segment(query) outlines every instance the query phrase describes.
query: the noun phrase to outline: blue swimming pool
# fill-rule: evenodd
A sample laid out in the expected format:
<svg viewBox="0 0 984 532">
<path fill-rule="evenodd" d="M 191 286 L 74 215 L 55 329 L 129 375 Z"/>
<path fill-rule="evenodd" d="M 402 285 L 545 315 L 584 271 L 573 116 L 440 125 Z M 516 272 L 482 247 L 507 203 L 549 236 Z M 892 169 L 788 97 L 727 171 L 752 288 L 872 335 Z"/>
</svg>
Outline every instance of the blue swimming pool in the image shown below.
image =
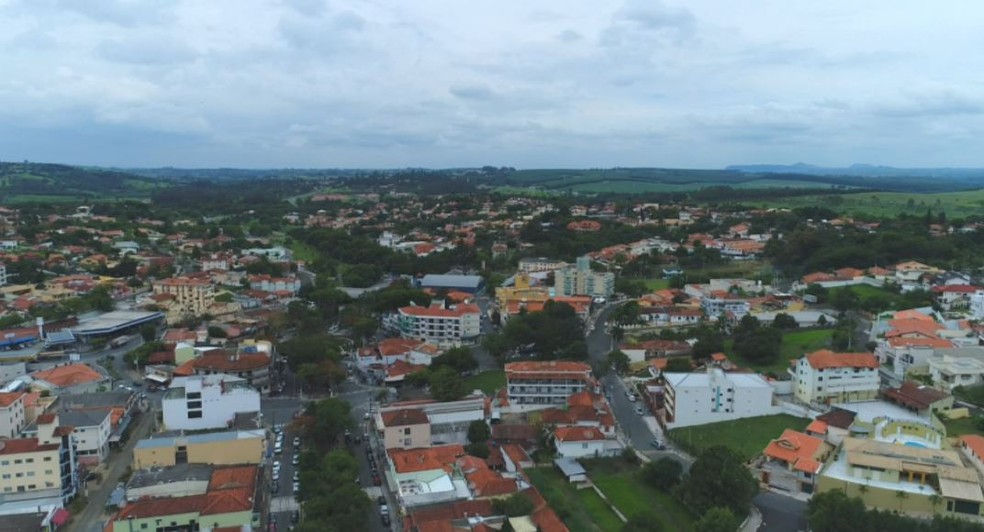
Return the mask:
<svg viewBox="0 0 984 532">
<path fill-rule="evenodd" d="M 924 444 L 918 442 L 912 441 L 907 441 L 903 444 L 906 446 L 921 448 L 926 448 L 928 447 Z"/>
</svg>

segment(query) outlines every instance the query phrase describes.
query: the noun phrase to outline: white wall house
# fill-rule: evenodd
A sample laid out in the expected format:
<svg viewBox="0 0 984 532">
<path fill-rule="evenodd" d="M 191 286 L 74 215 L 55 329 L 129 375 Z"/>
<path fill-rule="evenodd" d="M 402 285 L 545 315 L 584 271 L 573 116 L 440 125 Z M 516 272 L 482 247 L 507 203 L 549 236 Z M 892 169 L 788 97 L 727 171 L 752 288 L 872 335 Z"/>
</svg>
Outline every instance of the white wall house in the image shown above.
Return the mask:
<svg viewBox="0 0 984 532">
<path fill-rule="evenodd" d="M 6 393 L 0 393 L 0 438 L 6 439 L 15 437 L 20 434 L 26 423 L 24 398 L 25 392 L 8 392 Z"/>
<path fill-rule="evenodd" d="M 795 383 L 795 396 L 800 400 L 810 404 L 826 404 L 870 400 L 877 397 L 879 389 L 879 362 L 873 353 L 837 353 L 827 350 L 821 350 L 809 354 L 799 359 L 794 369 L 790 369 Z"/>
<path fill-rule="evenodd" d="M 711 367 L 705 372 L 679 373 L 663 373 L 666 380 L 664 400 L 664 424 L 671 428 L 700 425 L 734 419 L 767 415 L 779 413 L 780 408 L 773 404 L 773 389 L 764 378 L 757 374 L 727 373 L 720 368 Z"/>
<path fill-rule="evenodd" d="M 958 386 L 972 386 L 984 382 L 984 357 L 943 355 L 930 358 L 928 362 L 930 375 L 934 384 L 947 390 L 951 390 Z"/>
<path fill-rule="evenodd" d="M 559 427 L 554 430 L 554 438 L 558 456 L 565 458 L 573 458 L 603 456 L 613 454 L 606 450 L 611 446 L 600 430 L 594 427 L 586 427 L 575 426 L 571 427 Z"/>
<path fill-rule="evenodd" d="M 455 401 L 442 402 L 432 401 L 423 402 L 419 401 L 397 402 L 380 408 L 376 418 L 376 427 L 383 426 L 382 416 L 389 412 L 410 409 L 419 410 L 425 414 L 430 424 L 430 445 L 443 445 L 456 443 L 463 444 L 467 443 L 468 426 L 474 421 L 487 421 L 484 395 L 470 395 Z"/>
<path fill-rule="evenodd" d="M 78 461 L 83 464 L 97 464 L 105 460 L 109 452 L 109 442 L 112 431 L 112 421 L 111 408 L 103 408 L 99 409 L 71 410 L 60 412 L 59 416 L 60 420 L 64 425 L 73 427 L 73 434 L 77 447 Z"/>
<path fill-rule="evenodd" d="M 162 401 L 164 426 L 169 430 L 197 430 L 228 427 L 238 413 L 260 413 L 260 393 L 243 379 L 226 375 L 213 374 L 188 377 L 178 377 L 173 380 Z"/>
</svg>

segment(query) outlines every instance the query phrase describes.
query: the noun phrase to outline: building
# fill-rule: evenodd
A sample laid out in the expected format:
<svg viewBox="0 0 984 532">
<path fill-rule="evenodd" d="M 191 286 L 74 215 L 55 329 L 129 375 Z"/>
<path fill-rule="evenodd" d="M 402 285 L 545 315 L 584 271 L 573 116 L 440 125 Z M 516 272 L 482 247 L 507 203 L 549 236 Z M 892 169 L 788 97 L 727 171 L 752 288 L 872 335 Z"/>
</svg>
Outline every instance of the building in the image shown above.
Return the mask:
<svg viewBox="0 0 984 532">
<path fill-rule="evenodd" d="M 173 372 L 173 376 L 185 376 L 224 375 L 245 380 L 247 384 L 264 393 L 269 392 L 270 388 L 270 369 L 272 362 L 269 342 L 260 342 L 261 346 L 245 346 L 233 351 L 222 349 L 212 349 L 200 352 L 198 356 L 178 366 Z"/>
<path fill-rule="evenodd" d="M 706 317 L 710 319 L 719 319 L 723 316 L 729 320 L 739 320 L 750 312 L 751 308 L 750 302 L 746 299 L 726 294 L 714 294 L 701 297 L 700 303 L 701 309 Z"/>
<path fill-rule="evenodd" d="M 553 271 L 568 267 L 567 263 L 563 261 L 541 257 L 535 258 L 521 258 L 518 262 L 518 271 L 528 274 L 532 273 Z"/>
<path fill-rule="evenodd" d="M 510 302 L 514 301 L 526 303 L 527 302 L 544 302 L 550 298 L 553 291 L 550 287 L 534 285 L 530 275 L 526 273 L 519 273 L 514 278 L 513 285 L 496 287 L 495 292 L 496 305 L 500 310 L 508 308 Z"/>
<path fill-rule="evenodd" d="M 32 373 L 31 376 L 34 380 L 33 386 L 41 391 L 46 390 L 55 395 L 66 395 L 99 392 L 101 387 L 105 389 L 110 387 L 110 378 L 106 376 L 86 364 L 79 363 L 60 366 Z"/>
<path fill-rule="evenodd" d="M 110 411 L 111 432 L 109 442 L 110 447 L 118 446 L 126 439 L 131 423 L 139 409 L 139 399 L 137 394 L 129 391 L 119 390 L 120 391 L 102 392 L 61 396 L 58 405 L 62 412 Z M 72 422 L 73 426 L 79 427 Z"/>
<path fill-rule="evenodd" d="M 299 278 L 295 277 L 282 278 L 274 277 L 267 275 L 251 275 L 247 278 L 250 288 L 254 290 L 260 290 L 268 292 L 274 292 L 285 291 L 295 295 L 299 292 L 302 284 Z"/>
<path fill-rule="evenodd" d="M 931 387 L 910 381 L 906 381 L 900 386 L 886 389 L 883 393 L 885 399 L 919 415 L 919 417 L 926 418 L 952 409 L 954 404 L 954 397 L 948 393 Z"/>
<path fill-rule="evenodd" d="M 102 462 L 108 456 L 110 439 L 112 432 L 112 408 L 76 410 L 63 411 L 59 413 L 61 422 L 73 428 L 73 434 L 77 447 L 76 451 L 79 463 L 87 465 L 96 465 Z"/>
<path fill-rule="evenodd" d="M 678 373 L 665 373 L 664 406 L 661 422 L 665 427 L 672 428 L 700 425 L 734 419 L 769 415 L 779 413 L 779 407 L 773 404 L 773 388 L 764 378 L 757 374 L 727 373 L 718 367 L 709 367 L 706 372 Z"/>
<path fill-rule="evenodd" d="M 506 388 L 510 405 L 522 410 L 536 410 L 566 404 L 568 396 L 586 390 L 595 392 L 596 382 L 591 373 L 591 367 L 585 363 L 569 361 L 524 361 L 505 364 Z"/>
<path fill-rule="evenodd" d="M 609 442 L 605 436 L 597 427 L 567 426 L 554 429 L 554 440 L 558 456 L 565 458 L 598 457 L 613 454 L 607 450 Z M 616 453 L 621 449 L 613 447 L 612 451 Z"/>
<path fill-rule="evenodd" d="M 57 501 L 65 505 L 76 495 L 79 485 L 79 471 L 71 429 L 60 425 L 58 415 L 53 413 L 40 416 L 37 422 L 37 437 L 0 440 L 0 496 L 3 503 L 30 501 Z"/>
<path fill-rule="evenodd" d="M 780 437 L 771 441 L 763 452 L 762 458 L 756 465 L 761 483 L 791 493 L 813 493 L 815 478 L 834 449 L 832 445 L 824 441 L 824 439 L 786 428 Z"/>
<path fill-rule="evenodd" d="M 173 466 L 179 464 L 205 464 L 222 465 L 245 464 L 259 464 L 263 458 L 266 448 L 266 433 L 261 429 L 245 431 L 231 431 L 191 434 L 175 431 L 154 434 L 149 438 L 138 441 L 133 452 L 133 467 L 139 469 Z"/>
<path fill-rule="evenodd" d="M 422 289 L 427 289 L 465 292 L 471 294 L 476 294 L 484 287 L 484 281 L 481 276 L 473 275 L 453 275 L 429 274 L 417 281 L 418 287 Z"/>
<path fill-rule="evenodd" d="M 182 497 L 206 493 L 215 468 L 210 464 L 192 464 L 188 463 L 165 467 L 156 467 L 149 469 L 140 469 L 133 471 L 131 476 L 125 487 L 125 501 L 133 502 L 143 498 Z"/>
<path fill-rule="evenodd" d="M 0 394 L 0 438 L 13 438 L 20 434 L 26 424 L 24 392 L 6 392 Z"/>
<path fill-rule="evenodd" d="M 591 270 L 590 263 L 590 258 L 585 256 L 577 259 L 576 266 L 555 270 L 555 294 L 567 296 L 578 295 L 586 295 L 594 297 L 609 298 L 614 292 L 614 273 L 608 272 L 596 272 Z"/>
<path fill-rule="evenodd" d="M 178 311 L 186 314 L 199 315 L 205 314 L 214 302 L 215 292 L 210 280 L 206 278 L 179 277 L 159 280 L 153 283 L 153 291 L 155 295 L 169 295 L 173 297 Z"/>
<path fill-rule="evenodd" d="M 430 424 L 426 414 L 418 409 L 399 409 L 381 413 L 380 417 L 382 421 L 381 430 L 383 434 L 383 441 L 385 449 L 431 447 L 431 437 Z"/>
<path fill-rule="evenodd" d="M 811 404 L 827 404 L 871 400 L 877 397 L 880 383 L 877 358 L 871 353 L 837 353 L 827 350 L 821 350 L 806 355 L 797 361 L 794 368 L 790 370 L 794 381 L 794 393 L 799 400 Z"/>
<path fill-rule="evenodd" d="M 4 286 L 8 284 L 8 276 L 6 266 L 4 263 L 0 263 L 0 286 Z"/>
<path fill-rule="evenodd" d="M 427 448 L 405 449 L 391 449 L 387 451 L 387 475 L 390 486 L 395 486 L 395 494 L 401 507 L 406 508 L 460 500 L 470 499 L 472 495 L 465 477 L 455 466 L 456 460 L 466 454 L 462 445 L 455 444 Z"/>
<path fill-rule="evenodd" d="M 472 341 L 480 335 L 480 308 L 474 304 L 460 304 L 445 308 L 442 301 L 427 307 L 413 305 L 399 308 L 395 318 L 395 323 L 391 323 L 391 328 L 395 328 L 403 338 L 420 340 L 437 344 L 442 347 L 449 346 L 457 346 L 466 341 Z"/>
<path fill-rule="evenodd" d="M 935 386 L 951 391 L 958 386 L 972 386 L 984 382 L 984 357 L 978 356 L 957 356 L 944 354 L 929 358 L 928 362 L 930 375 Z"/>
<path fill-rule="evenodd" d="M 440 402 L 433 400 L 417 400 L 397 402 L 381 407 L 375 418 L 376 427 L 383 427 L 385 423 L 382 417 L 401 410 L 416 410 L 422 413 L 429 423 L 430 442 L 425 446 L 437 446 L 453 444 L 466 444 L 468 428 L 473 421 L 487 421 L 489 414 L 484 394 L 479 392 L 454 401 Z M 423 418 L 415 414 L 408 415 L 419 419 Z"/>
<path fill-rule="evenodd" d="M 226 375 L 203 375 L 191 377 L 179 377 L 174 379 L 164 396 L 162 402 L 164 426 L 169 430 L 196 430 L 226 428 L 231 425 L 237 414 L 255 413 L 258 417 L 260 410 L 260 394 L 243 379 Z"/>
<path fill-rule="evenodd" d="M 226 528 L 238 530 L 243 529 L 257 530 L 262 528 L 262 515 L 264 506 L 268 503 L 262 488 L 261 468 L 254 465 L 215 467 L 204 492 L 191 495 L 167 497 L 145 497 L 126 504 L 110 519 L 104 530 L 108 532 L 125 532 L 145 530 L 189 530 Z"/>
</svg>

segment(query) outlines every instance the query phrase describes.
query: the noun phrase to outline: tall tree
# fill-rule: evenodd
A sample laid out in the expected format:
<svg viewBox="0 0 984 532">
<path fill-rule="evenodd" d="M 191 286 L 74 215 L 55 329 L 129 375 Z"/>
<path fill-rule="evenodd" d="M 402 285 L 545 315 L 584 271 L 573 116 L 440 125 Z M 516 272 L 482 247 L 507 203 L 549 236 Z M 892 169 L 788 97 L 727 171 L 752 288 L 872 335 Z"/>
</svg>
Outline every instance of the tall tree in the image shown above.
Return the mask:
<svg viewBox="0 0 984 532">
<path fill-rule="evenodd" d="M 743 516 L 747 514 L 753 497 L 758 493 L 758 484 L 744 464 L 737 452 L 725 446 L 717 445 L 703 450 L 677 489 L 679 498 L 699 515 L 715 507 L 729 508 L 734 514 Z"/>
</svg>

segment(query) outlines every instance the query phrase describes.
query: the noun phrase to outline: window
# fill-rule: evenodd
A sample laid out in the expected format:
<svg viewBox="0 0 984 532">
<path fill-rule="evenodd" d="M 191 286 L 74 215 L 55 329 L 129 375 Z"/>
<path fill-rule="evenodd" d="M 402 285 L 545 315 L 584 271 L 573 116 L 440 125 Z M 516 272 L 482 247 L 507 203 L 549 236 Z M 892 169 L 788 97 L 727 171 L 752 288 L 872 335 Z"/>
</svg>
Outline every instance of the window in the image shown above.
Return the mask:
<svg viewBox="0 0 984 532">
<path fill-rule="evenodd" d="M 202 418 L 202 412 L 200 411 L 189 411 L 187 415 L 188 419 L 198 419 Z"/>
<path fill-rule="evenodd" d="M 14 462 L 16 464 L 22 464 L 23 462 L 23 460 L 21 459 L 15 459 Z"/>
<path fill-rule="evenodd" d="M 7 473 L 5 474 L 3 474 L 2 477 L 4 479 L 9 479 L 11 478 L 11 474 Z"/>
<path fill-rule="evenodd" d="M 27 474 L 28 477 L 32 477 L 35 476 L 35 472 L 33 471 L 28 471 Z"/>
<path fill-rule="evenodd" d="M 34 459 L 32 458 L 28 458 L 24 461 L 29 464 L 31 463 L 34 463 Z"/>
<path fill-rule="evenodd" d="M 201 409 L 202 407 L 202 403 L 199 399 L 199 401 L 189 401 L 187 404 L 187 408 L 190 409 Z"/>
<path fill-rule="evenodd" d="M 582 445 L 582 449 L 587 449 L 588 447 L 588 443 L 583 443 Z"/>
<path fill-rule="evenodd" d="M 404 435 L 409 435 L 411 433 L 411 429 L 409 428 L 405 428 L 404 431 Z"/>
<path fill-rule="evenodd" d="M 405 438 L 404 441 L 404 445 L 407 446 L 411 445 L 412 443 L 412 439 L 410 438 Z"/>
<path fill-rule="evenodd" d="M 20 478 L 24 476 L 24 473 L 20 472 L 18 472 L 14 475 L 18 478 Z"/>
<path fill-rule="evenodd" d="M 201 399 L 201 393 L 199 392 L 190 392 L 186 394 L 186 396 L 188 400 L 197 399 Z"/>
<path fill-rule="evenodd" d="M 45 469 L 45 474 L 48 475 L 49 475 L 53 474 L 53 470 L 47 469 L 46 471 Z"/>
<path fill-rule="evenodd" d="M 49 456 L 47 456 L 43 458 L 44 461 L 49 462 L 53 459 Z"/>
<path fill-rule="evenodd" d="M 6 466 L 10 464 L 10 461 L 8 460 L 2 460 L 4 461 L 0 461 L 0 465 Z"/>
</svg>

